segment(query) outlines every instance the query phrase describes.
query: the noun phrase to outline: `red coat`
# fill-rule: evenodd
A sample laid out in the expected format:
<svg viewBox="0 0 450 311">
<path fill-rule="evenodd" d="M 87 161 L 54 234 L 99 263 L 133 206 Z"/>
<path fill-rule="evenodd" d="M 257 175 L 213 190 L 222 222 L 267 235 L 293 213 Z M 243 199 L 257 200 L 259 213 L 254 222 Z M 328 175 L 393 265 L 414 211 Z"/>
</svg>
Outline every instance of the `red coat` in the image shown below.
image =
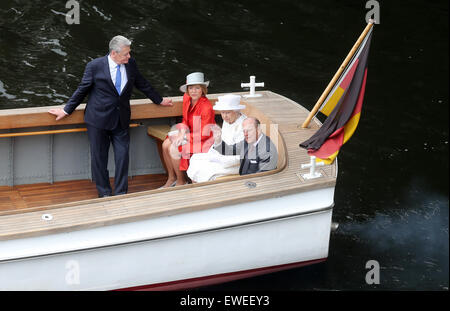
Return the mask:
<svg viewBox="0 0 450 311">
<path fill-rule="evenodd" d="M 180 161 L 180 170 L 184 171 L 188 169 L 189 165 L 189 160 L 192 154 L 197 153 L 207 153 L 214 141 L 211 129 L 210 131 L 209 126 L 215 124 L 215 114 L 211 103 L 207 97 L 203 96 L 199 99 L 194 107 L 191 106 L 191 97 L 185 93 L 183 97 L 183 119 L 182 123 L 178 125 L 179 128 L 184 127 L 189 129 L 186 135 L 188 139 L 188 143 L 178 148 L 182 152 L 182 157 Z"/>
</svg>

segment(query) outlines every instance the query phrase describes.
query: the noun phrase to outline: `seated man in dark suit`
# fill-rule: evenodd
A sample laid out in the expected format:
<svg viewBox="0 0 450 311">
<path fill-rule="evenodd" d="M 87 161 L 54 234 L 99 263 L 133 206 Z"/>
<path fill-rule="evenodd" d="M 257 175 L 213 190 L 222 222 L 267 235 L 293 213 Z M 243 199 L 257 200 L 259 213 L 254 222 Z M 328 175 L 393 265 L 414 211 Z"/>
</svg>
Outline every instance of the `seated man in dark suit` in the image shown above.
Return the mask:
<svg viewBox="0 0 450 311">
<path fill-rule="evenodd" d="M 245 175 L 260 172 L 272 170 L 277 167 L 278 155 L 276 147 L 268 137 L 262 133 L 259 120 L 252 117 L 248 117 L 243 121 L 242 125 L 244 133 L 244 140 L 231 146 L 222 141 L 221 136 L 221 131 L 220 127 L 216 126 L 212 128 L 215 142 L 214 147 L 215 150 L 224 155 L 240 155 L 240 162 L 239 175 Z"/>
</svg>

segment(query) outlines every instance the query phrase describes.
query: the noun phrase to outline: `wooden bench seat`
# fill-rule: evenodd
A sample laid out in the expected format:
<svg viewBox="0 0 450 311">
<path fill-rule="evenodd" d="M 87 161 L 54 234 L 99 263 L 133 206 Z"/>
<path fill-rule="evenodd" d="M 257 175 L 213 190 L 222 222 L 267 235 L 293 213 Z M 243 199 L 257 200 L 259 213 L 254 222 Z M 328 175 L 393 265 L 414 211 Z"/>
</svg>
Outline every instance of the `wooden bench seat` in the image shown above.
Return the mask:
<svg viewBox="0 0 450 311">
<path fill-rule="evenodd" d="M 149 136 L 153 138 L 162 142 L 164 141 L 167 135 L 167 134 L 170 130 L 170 126 L 166 124 L 161 124 L 163 125 L 152 125 L 148 126 L 147 133 Z"/>
</svg>

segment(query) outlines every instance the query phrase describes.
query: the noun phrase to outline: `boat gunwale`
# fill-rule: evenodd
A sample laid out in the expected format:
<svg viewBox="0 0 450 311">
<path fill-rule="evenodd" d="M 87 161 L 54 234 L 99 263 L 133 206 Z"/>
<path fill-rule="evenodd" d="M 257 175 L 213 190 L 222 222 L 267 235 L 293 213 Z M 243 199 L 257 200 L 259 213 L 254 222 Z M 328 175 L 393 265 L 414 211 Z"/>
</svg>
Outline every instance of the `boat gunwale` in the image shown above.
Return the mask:
<svg viewBox="0 0 450 311">
<path fill-rule="evenodd" d="M 219 226 L 198 230 L 193 230 L 175 234 L 136 240 L 130 240 L 130 241 L 106 244 L 84 248 L 73 248 L 73 249 L 55 252 L 49 252 L 33 255 L 4 259 L 0 258 L 0 263 L 12 262 L 14 261 L 28 259 L 34 259 L 40 257 L 59 255 L 83 251 L 89 251 L 106 248 L 123 246 L 162 240 L 166 239 L 175 238 L 192 235 L 231 229 L 268 223 L 270 222 L 286 220 L 313 215 L 325 213 L 333 209 L 334 203 L 331 204 L 331 205 L 317 209 L 303 212 L 298 212 L 275 216 L 249 221 L 242 222 L 229 225 Z"/>
</svg>

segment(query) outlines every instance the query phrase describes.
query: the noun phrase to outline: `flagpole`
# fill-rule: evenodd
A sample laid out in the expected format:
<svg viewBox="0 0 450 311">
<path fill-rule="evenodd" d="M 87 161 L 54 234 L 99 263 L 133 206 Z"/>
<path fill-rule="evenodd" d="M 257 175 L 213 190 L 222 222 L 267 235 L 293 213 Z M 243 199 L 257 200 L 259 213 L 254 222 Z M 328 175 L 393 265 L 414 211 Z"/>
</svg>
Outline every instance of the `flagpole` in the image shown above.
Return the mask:
<svg viewBox="0 0 450 311">
<path fill-rule="evenodd" d="M 312 119 L 316 114 L 325 99 L 337 81 L 359 47 L 363 41 L 365 37 L 374 24 L 374 20 L 370 19 L 369 22 L 360 36 L 347 56 L 330 82 L 325 90 L 320 97 L 315 105 L 302 125 L 302 128 L 307 128 Z"/>
</svg>

